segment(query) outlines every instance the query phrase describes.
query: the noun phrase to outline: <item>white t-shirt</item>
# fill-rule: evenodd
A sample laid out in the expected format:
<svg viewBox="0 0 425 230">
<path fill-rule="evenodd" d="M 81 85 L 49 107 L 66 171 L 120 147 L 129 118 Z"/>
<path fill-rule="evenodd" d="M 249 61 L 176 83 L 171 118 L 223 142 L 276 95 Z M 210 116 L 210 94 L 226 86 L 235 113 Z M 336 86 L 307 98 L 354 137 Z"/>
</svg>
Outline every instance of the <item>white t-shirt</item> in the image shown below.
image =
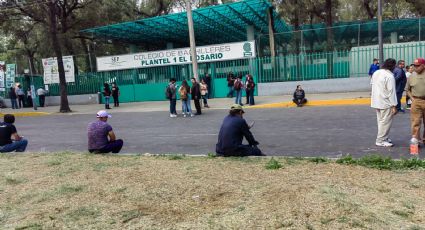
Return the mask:
<svg viewBox="0 0 425 230">
<path fill-rule="evenodd" d="M 406 78 L 409 78 L 410 77 L 412 73 L 408 72 L 406 72 Z"/>
<path fill-rule="evenodd" d="M 375 72 L 372 76 L 371 81 L 372 88 L 371 97 L 371 107 L 378 109 L 387 109 L 393 106 L 397 105 L 396 89 L 396 85 L 394 76 L 392 72 L 388 70 L 384 69 L 380 69 Z"/>
</svg>

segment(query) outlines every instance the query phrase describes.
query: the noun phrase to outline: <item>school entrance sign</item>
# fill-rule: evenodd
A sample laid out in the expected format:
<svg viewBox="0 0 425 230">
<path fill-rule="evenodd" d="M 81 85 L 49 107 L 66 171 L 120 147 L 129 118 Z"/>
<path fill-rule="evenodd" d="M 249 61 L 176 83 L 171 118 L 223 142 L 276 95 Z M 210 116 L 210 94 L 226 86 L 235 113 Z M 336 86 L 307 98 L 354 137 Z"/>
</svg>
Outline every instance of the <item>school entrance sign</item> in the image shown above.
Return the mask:
<svg viewBox="0 0 425 230">
<path fill-rule="evenodd" d="M 159 66 L 174 65 L 191 64 L 190 48 L 182 48 L 180 49 L 174 49 L 157 51 L 131 54 L 123 55 L 100 57 L 97 58 L 97 65 L 98 71 L 106 71 L 128 69 L 145 68 Z M 198 64 L 199 63 L 233 60 L 241 59 L 254 58 L 256 57 L 255 46 L 255 41 L 248 41 L 246 42 L 231 43 L 196 47 Z"/>
</svg>

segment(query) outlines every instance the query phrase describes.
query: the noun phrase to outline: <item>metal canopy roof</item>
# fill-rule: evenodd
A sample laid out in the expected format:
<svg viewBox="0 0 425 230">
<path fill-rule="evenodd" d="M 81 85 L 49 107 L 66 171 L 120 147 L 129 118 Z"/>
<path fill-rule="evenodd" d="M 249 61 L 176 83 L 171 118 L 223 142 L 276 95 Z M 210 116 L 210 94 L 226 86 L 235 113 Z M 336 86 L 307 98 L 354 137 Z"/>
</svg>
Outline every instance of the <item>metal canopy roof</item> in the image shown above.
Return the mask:
<svg viewBox="0 0 425 230">
<path fill-rule="evenodd" d="M 245 41 L 247 38 L 246 26 L 251 25 L 255 28 L 256 32 L 264 33 L 268 33 L 267 10 L 273 6 L 266 0 L 246 0 L 234 3 L 212 6 L 193 10 L 193 17 L 196 41 L 197 45 L 217 44 L 230 42 Z M 116 40 L 133 44 L 143 44 L 163 46 L 168 42 L 174 43 L 174 46 L 185 46 L 189 45 L 188 25 L 186 12 L 178 13 L 116 24 L 83 30 L 80 32 L 99 38 Z M 282 21 L 278 17 L 277 13 L 273 9 L 274 26 L 275 32 L 285 32 L 290 30 L 288 26 Z"/>
</svg>

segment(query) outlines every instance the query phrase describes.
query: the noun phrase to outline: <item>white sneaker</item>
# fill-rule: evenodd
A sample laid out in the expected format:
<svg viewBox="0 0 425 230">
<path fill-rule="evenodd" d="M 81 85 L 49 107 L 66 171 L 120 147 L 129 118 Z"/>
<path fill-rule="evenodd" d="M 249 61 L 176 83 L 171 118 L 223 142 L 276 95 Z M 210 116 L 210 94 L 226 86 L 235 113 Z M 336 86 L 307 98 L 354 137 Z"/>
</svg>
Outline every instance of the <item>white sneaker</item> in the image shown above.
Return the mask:
<svg viewBox="0 0 425 230">
<path fill-rule="evenodd" d="M 188 115 L 184 114 L 183 117 L 186 117 Z"/>
<path fill-rule="evenodd" d="M 393 145 L 393 144 L 387 141 L 381 141 L 383 142 L 378 142 L 374 143 L 377 145 L 375 146 L 386 147 L 392 147 Z"/>
<path fill-rule="evenodd" d="M 173 118 L 177 117 L 177 115 L 175 114 L 170 114 L 170 117 Z"/>
<path fill-rule="evenodd" d="M 171 119 L 173 116 L 173 114 L 170 114 Z"/>
<path fill-rule="evenodd" d="M 190 114 L 191 118 L 192 117 L 196 116 L 194 114 Z"/>
<path fill-rule="evenodd" d="M 392 141 L 389 137 L 388 139 L 387 137 L 386 142 L 392 143 Z"/>
</svg>

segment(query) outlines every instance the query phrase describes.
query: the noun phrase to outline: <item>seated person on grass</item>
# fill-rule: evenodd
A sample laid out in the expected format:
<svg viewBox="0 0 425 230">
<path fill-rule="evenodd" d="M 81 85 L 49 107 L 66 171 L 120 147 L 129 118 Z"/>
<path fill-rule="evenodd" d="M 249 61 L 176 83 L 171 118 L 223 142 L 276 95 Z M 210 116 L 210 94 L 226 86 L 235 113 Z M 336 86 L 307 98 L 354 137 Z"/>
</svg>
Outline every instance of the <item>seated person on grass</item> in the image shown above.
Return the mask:
<svg viewBox="0 0 425 230">
<path fill-rule="evenodd" d="M 258 147 L 257 149 L 257 145 L 259 145 L 250 131 L 251 125 L 249 126 L 246 121 L 243 117 L 244 111 L 242 107 L 238 104 L 234 104 L 229 112 L 229 115 L 225 117 L 219 132 L 218 141 L 216 145 L 216 150 L 217 156 L 222 156 L 226 157 L 231 156 L 265 156 Z M 244 136 L 249 144 L 244 146 L 242 143 Z"/>
<path fill-rule="evenodd" d="M 18 135 L 16 127 L 12 124 L 16 121 L 14 115 L 10 114 L 5 114 L 4 117 L 4 122 L 0 122 L 0 152 L 14 152 L 12 151 L 20 152 L 24 152 L 27 146 L 28 142 L 27 140 L 23 139 L 23 136 Z"/>
<path fill-rule="evenodd" d="M 123 145 L 123 140 L 120 139 L 116 140 L 116 137 L 113 131 L 111 126 L 106 122 L 112 116 L 103 110 L 102 110 L 97 113 L 98 120 L 89 124 L 88 127 L 88 151 L 92 153 L 108 153 L 110 152 L 115 153 L 119 153 Z"/>
</svg>

